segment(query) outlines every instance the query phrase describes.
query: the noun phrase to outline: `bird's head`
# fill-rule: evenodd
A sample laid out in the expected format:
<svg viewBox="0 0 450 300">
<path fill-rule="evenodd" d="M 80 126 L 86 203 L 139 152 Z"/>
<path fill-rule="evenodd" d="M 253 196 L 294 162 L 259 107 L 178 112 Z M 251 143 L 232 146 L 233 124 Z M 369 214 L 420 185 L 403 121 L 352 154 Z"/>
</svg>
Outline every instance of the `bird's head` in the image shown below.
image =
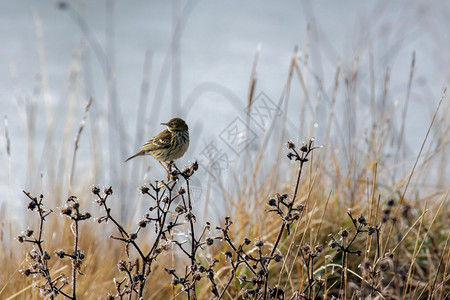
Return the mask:
<svg viewBox="0 0 450 300">
<path fill-rule="evenodd" d="M 179 118 L 175 117 L 177 118 L 173 118 L 166 123 L 161 123 L 161 125 L 166 125 L 170 131 L 187 131 L 188 129 L 188 127 L 186 123 L 183 119 Z"/>
</svg>

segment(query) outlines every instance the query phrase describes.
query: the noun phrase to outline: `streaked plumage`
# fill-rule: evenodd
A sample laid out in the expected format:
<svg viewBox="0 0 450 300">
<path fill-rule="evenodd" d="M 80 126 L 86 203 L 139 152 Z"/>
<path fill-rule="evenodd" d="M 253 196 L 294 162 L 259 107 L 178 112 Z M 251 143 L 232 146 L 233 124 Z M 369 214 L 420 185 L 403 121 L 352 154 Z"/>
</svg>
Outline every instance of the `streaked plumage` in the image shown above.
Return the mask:
<svg viewBox="0 0 450 300">
<path fill-rule="evenodd" d="M 145 155 L 151 155 L 160 162 L 166 162 L 173 161 L 183 156 L 187 150 L 189 145 L 189 134 L 188 127 L 184 120 L 180 118 L 174 118 L 166 123 L 161 123 L 162 125 L 166 125 L 168 128 L 164 130 L 144 144 L 137 153 L 125 160 L 125 162 L 135 157 Z"/>
</svg>

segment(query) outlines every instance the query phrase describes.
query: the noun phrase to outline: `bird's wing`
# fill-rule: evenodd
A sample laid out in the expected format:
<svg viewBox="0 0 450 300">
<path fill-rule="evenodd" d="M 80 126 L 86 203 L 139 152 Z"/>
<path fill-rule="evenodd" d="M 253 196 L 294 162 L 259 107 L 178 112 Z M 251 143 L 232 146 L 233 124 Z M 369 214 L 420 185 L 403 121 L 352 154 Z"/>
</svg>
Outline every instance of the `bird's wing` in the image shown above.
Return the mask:
<svg viewBox="0 0 450 300">
<path fill-rule="evenodd" d="M 165 149 L 170 147 L 171 138 L 171 134 L 168 129 L 165 129 L 157 135 L 144 144 L 141 148 L 141 150 L 151 151 L 161 149 Z"/>
</svg>

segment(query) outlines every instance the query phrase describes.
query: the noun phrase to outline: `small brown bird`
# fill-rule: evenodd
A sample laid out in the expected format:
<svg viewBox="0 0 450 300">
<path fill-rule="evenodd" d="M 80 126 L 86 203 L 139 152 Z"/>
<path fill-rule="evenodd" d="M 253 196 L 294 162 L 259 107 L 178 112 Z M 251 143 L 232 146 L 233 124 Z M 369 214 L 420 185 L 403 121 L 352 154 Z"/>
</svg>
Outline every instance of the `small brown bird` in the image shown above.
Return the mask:
<svg viewBox="0 0 450 300">
<path fill-rule="evenodd" d="M 183 119 L 175 117 L 166 123 L 161 123 L 161 125 L 166 125 L 168 128 L 162 131 L 143 145 L 137 153 L 125 160 L 125 162 L 135 157 L 145 155 L 151 155 L 159 162 L 168 162 L 173 161 L 183 156 L 189 147 L 189 133 L 187 124 Z"/>
</svg>

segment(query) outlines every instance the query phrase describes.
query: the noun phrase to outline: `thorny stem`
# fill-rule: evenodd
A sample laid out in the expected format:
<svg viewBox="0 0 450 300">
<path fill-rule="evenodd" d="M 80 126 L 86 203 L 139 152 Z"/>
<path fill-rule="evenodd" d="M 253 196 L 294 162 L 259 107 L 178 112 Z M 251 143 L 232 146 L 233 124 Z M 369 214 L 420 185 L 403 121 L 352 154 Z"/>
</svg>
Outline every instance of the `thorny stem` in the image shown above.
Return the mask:
<svg viewBox="0 0 450 300">
<path fill-rule="evenodd" d="M 345 248 L 345 238 L 343 238 L 342 243 L 342 248 L 346 249 L 343 251 L 342 252 L 342 267 L 341 280 L 341 284 L 340 291 L 344 291 L 343 292 L 339 298 L 342 299 L 346 299 L 346 283 L 347 271 L 346 267 L 347 265 L 346 261 L 347 257 L 347 251 L 344 251 L 348 248 Z M 350 242 L 349 245 L 351 244 Z M 343 298 L 342 296 L 343 294 Z"/>
<path fill-rule="evenodd" d="M 291 149 L 295 154 L 300 162 L 299 165 L 298 170 L 295 187 L 292 198 L 291 202 L 289 204 L 288 212 L 284 215 L 288 216 L 290 215 L 294 207 L 295 202 L 297 198 L 300 180 L 304 164 L 304 163 L 308 161 L 307 157 L 313 150 L 317 148 L 312 146 L 314 139 L 311 139 L 308 147 L 305 153 L 304 151 L 300 156 L 295 148 Z M 281 240 L 281 238 L 287 225 L 290 220 L 283 220 L 283 222 L 272 250 L 270 256 L 274 255 Z M 268 282 L 269 272 L 266 272 L 265 276 L 264 291 L 264 299 L 267 299 L 267 294 Z M 267 260 L 267 268 L 271 260 Z"/>
<path fill-rule="evenodd" d="M 37 202 L 37 210 L 40 217 L 38 239 L 33 242 L 38 246 L 38 247 L 40 254 L 42 258 L 44 257 L 44 252 L 42 246 L 42 242 L 43 242 L 42 238 L 43 226 L 45 219 L 45 217 L 42 208 L 42 194 L 38 203 L 37 198 L 32 197 L 30 193 L 23 190 L 23 191 L 30 200 Z M 51 278 L 50 272 L 49 272 L 47 260 L 44 259 L 41 260 L 44 262 L 45 268 L 44 272 L 45 274 L 44 278 L 45 277 L 52 291 L 56 291 L 57 290 L 52 281 Z M 50 299 L 54 299 L 54 294 L 50 295 Z"/>
<path fill-rule="evenodd" d="M 78 241 L 79 227 L 78 220 L 74 220 L 75 227 L 74 238 L 74 253 L 75 259 L 72 259 L 72 298 L 75 300 L 76 298 L 76 274 L 79 262 L 78 259 Z M 76 207 L 77 219 L 79 214 L 79 209 L 77 208 Z"/>
<path fill-rule="evenodd" d="M 196 283 L 199 279 L 198 276 L 194 276 L 197 270 L 198 263 L 195 257 L 199 246 L 203 244 L 198 241 L 195 237 L 194 225 L 195 217 L 192 212 L 192 203 L 190 190 L 189 179 L 198 168 L 198 164 L 194 162 L 191 167 L 181 171 L 172 163 L 169 165 L 177 170 L 168 174 L 168 178 L 169 182 L 162 181 L 159 185 L 157 180 L 156 185 L 149 183 L 154 193 L 150 193 L 148 187 L 142 187 L 141 192 L 149 196 L 156 202 L 155 206 L 151 206 L 150 211 L 156 210 L 156 218 L 146 214 L 145 219 L 139 222 L 139 226 L 135 232 L 127 232 L 111 215 L 111 209 L 105 204 L 108 197 L 112 192 L 111 188 L 105 189 L 105 195 L 101 197 L 99 188 L 95 186 L 92 190 L 95 195 L 100 199 L 97 201 L 101 206 L 103 205 L 106 212 L 106 216 L 100 218 L 99 222 L 111 220 L 115 225 L 121 236 L 117 237 L 111 236 L 111 238 L 125 242 L 128 256 L 128 246 L 132 245 L 139 254 L 140 259 L 137 259 L 135 264 L 125 263 L 118 267 L 127 273 L 129 284 L 125 285 L 125 289 L 121 291 L 120 284 L 115 283 L 118 292 L 117 296 L 123 299 L 127 294 L 131 300 L 135 292 L 139 300 L 143 297 L 145 285 L 151 271 L 151 267 L 157 256 L 163 248 L 159 248 L 162 239 L 167 240 L 166 233 L 170 232 L 176 225 L 181 225 L 178 221 L 180 215 L 184 214 L 186 219 L 190 224 L 190 234 L 192 239 L 191 248 L 189 252 L 176 240 L 171 241 L 178 245 L 181 250 L 190 258 L 191 264 L 190 271 L 186 270 L 186 277 L 178 277 L 173 271 L 167 271 L 175 277 L 179 284 L 183 285 L 183 289 L 187 294 L 188 299 L 196 299 L 195 291 Z M 154 223 L 156 236 L 150 250 L 145 255 L 135 241 L 137 234 L 149 223 Z M 187 197 L 187 201 L 181 190 L 176 194 L 173 189 L 178 181 L 178 176 L 182 176 L 186 181 Z M 182 200 L 181 208 L 177 207 L 173 213 L 171 210 L 171 206 L 179 196 Z M 213 276 L 209 276 L 212 283 L 215 284 Z M 166 224 L 172 215 L 173 220 Z M 133 268 L 136 268 L 136 274 L 134 274 Z M 142 267 L 139 263 L 142 258 Z M 204 232 L 203 230 L 200 240 L 203 236 Z M 187 280 L 190 276 L 193 280 Z"/>
<path fill-rule="evenodd" d="M 144 261 L 148 261 L 151 265 L 151 263 L 149 260 L 150 255 L 153 254 L 159 243 L 159 241 L 161 237 L 164 230 L 164 226 L 168 212 L 169 212 L 170 206 L 172 201 L 169 201 L 167 209 L 164 211 L 163 212 L 162 221 L 160 226 L 159 227 L 158 233 L 154 243 L 151 249 L 145 257 Z M 172 190 L 169 190 L 169 197 L 171 200 L 172 194 Z"/>
<path fill-rule="evenodd" d="M 239 251 L 237 250 L 227 232 L 223 231 L 224 237 L 224 238 L 227 242 L 229 245 L 237 255 L 240 260 L 241 258 L 241 262 L 244 262 L 250 271 L 255 275 L 256 275 L 256 271 L 250 265 L 247 260 L 243 258 Z"/>
<path fill-rule="evenodd" d="M 105 195 L 105 197 L 102 197 L 98 192 L 97 195 L 101 201 L 104 207 L 107 214 L 107 219 L 112 221 L 116 226 L 122 236 L 124 236 L 128 239 L 129 239 L 129 235 L 123 227 L 112 217 L 111 213 L 111 209 L 107 206 L 106 201 L 109 195 Z M 136 249 L 143 260 L 144 261 L 146 261 L 146 257 L 142 252 L 139 246 L 132 240 L 128 241 L 133 245 L 135 249 Z"/>
<path fill-rule="evenodd" d="M 194 220 L 192 216 L 191 217 L 190 215 L 189 220 L 191 231 L 191 253 L 190 257 L 191 261 L 191 267 L 194 267 L 196 263 L 195 258 L 197 247 L 195 238 L 194 227 Z M 186 185 L 187 186 L 188 200 L 189 209 L 188 213 L 192 215 L 192 205 L 191 201 L 190 192 L 189 179 L 185 177 Z M 196 298 L 196 288 L 195 283 L 194 281 L 193 288 L 193 296 L 195 300 Z M 189 297 L 189 293 L 188 291 L 188 295 Z"/>
<path fill-rule="evenodd" d="M 50 270 L 48 266 L 48 260 L 44 258 L 45 252 L 42 246 L 43 240 L 42 241 L 43 227 L 44 223 L 47 216 L 53 212 L 51 209 L 47 212 L 44 211 L 42 202 L 43 200 L 43 195 L 41 194 L 38 201 L 36 197 L 31 196 L 29 192 L 22 190 L 25 195 L 32 201 L 36 204 L 36 208 L 40 218 L 39 227 L 38 238 L 33 240 L 29 241 L 34 244 L 38 247 L 41 260 L 43 264 L 44 268 L 39 271 L 43 272 L 41 274 L 45 279 L 48 285 L 51 292 L 48 296 L 50 299 L 54 299 L 59 294 L 60 294 L 69 299 L 76 300 L 69 295 L 61 290 L 61 288 L 56 287 L 54 282 L 59 279 L 57 278 L 53 281 L 51 278 Z"/>
<path fill-rule="evenodd" d="M 291 205 L 289 205 L 289 209 L 286 215 L 289 215 L 293 209 L 297 194 L 300 180 L 301 175 L 304 162 L 302 161 L 301 160 L 299 167 L 298 176 L 297 174 L 296 184 L 294 192 L 292 202 L 291 200 Z M 286 222 L 283 222 L 282 226 L 279 232 L 275 243 L 273 247 L 272 251 L 270 255 L 273 256 L 276 251 L 277 248 L 283 234 L 286 226 Z"/>
<path fill-rule="evenodd" d="M 378 227 L 376 227 L 376 236 L 377 250 L 377 254 L 376 258 L 379 259 L 380 259 L 380 231 Z"/>
</svg>

